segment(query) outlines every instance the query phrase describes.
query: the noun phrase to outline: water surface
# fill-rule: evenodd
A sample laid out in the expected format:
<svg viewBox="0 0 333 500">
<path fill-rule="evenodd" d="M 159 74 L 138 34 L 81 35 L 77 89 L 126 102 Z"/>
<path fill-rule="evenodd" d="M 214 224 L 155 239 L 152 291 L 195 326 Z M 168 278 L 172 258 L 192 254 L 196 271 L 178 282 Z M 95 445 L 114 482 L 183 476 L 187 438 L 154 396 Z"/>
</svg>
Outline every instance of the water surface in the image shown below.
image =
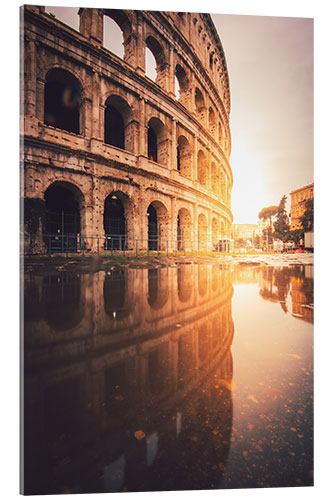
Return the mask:
<svg viewBox="0 0 333 500">
<path fill-rule="evenodd" d="M 62 271 L 25 275 L 24 384 L 24 422 L 25 494 L 39 494 L 290 486 L 313 485 L 313 266 L 290 266 L 286 267 L 186 264 L 156 269 L 113 268 L 93 273 L 70 273 Z"/>
</svg>

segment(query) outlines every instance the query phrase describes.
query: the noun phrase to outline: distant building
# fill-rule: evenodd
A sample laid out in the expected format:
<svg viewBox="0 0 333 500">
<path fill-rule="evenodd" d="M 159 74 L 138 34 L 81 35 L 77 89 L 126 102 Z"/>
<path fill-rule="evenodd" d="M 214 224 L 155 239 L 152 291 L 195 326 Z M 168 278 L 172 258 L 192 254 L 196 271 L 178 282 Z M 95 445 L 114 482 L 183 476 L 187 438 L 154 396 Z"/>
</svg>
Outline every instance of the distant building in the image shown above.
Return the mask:
<svg viewBox="0 0 333 500">
<path fill-rule="evenodd" d="M 291 219 L 291 230 L 301 229 L 302 227 L 300 220 L 305 211 L 305 206 L 307 200 L 313 199 L 314 195 L 314 182 L 304 187 L 299 188 L 295 190 L 290 193 L 291 199 L 291 209 L 290 213 Z"/>
<path fill-rule="evenodd" d="M 232 237 L 234 241 L 238 240 L 239 239 L 249 240 L 253 241 L 253 240 L 255 236 L 260 234 L 260 230 L 259 229 L 258 224 L 233 224 L 231 229 L 232 233 Z"/>
</svg>

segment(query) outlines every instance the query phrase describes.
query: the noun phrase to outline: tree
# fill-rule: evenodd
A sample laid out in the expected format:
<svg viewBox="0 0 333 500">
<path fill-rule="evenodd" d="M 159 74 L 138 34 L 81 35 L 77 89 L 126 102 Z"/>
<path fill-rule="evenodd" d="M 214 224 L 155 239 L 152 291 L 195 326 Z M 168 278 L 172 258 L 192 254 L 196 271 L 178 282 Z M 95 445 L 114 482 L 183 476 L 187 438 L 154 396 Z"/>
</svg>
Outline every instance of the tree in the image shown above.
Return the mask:
<svg viewBox="0 0 333 500">
<path fill-rule="evenodd" d="M 272 224 L 272 217 L 273 217 L 277 214 L 278 208 L 277 206 L 270 206 L 264 208 L 259 212 L 258 217 L 260 219 L 266 220 L 269 219 L 270 223 L 270 228 Z"/>
<path fill-rule="evenodd" d="M 281 199 L 278 207 L 276 219 L 274 223 L 274 237 L 275 237 L 285 242 L 289 239 L 290 229 L 289 219 L 285 207 L 287 198 L 285 194 Z"/>
<path fill-rule="evenodd" d="M 304 230 L 305 231 L 313 231 L 314 223 L 314 208 L 313 199 L 312 199 L 305 201 L 305 210 L 303 214 L 300 218 L 300 223 L 301 223 Z"/>
</svg>

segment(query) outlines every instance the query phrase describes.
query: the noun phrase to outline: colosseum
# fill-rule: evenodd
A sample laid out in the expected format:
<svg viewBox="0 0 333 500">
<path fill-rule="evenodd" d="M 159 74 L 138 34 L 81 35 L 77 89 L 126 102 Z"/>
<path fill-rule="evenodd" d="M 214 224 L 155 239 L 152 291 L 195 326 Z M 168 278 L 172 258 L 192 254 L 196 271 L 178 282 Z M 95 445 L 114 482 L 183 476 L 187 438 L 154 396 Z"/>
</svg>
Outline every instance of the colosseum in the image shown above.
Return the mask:
<svg viewBox="0 0 333 500">
<path fill-rule="evenodd" d="M 82 8 L 78 10 L 79 30 L 72 28 L 39 6 L 23 6 L 22 43 L 24 54 L 22 66 L 22 128 L 22 196 L 24 200 L 24 250 L 26 254 L 53 252 L 99 252 L 112 250 L 135 251 L 220 251 L 222 243 L 229 237 L 232 218 L 230 202 L 233 177 L 229 162 L 231 143 L 229 122 L 230 98 L 228 73 L 222 45 L 210 15 L 200 13 L 160 12 Z M 122 38 L 123 58 L 113 53 L 104 45 L 109 20 L 117 25 Z M 147 73 L 147 53 L 155 59 L 155 81 Z"/>
</svg>

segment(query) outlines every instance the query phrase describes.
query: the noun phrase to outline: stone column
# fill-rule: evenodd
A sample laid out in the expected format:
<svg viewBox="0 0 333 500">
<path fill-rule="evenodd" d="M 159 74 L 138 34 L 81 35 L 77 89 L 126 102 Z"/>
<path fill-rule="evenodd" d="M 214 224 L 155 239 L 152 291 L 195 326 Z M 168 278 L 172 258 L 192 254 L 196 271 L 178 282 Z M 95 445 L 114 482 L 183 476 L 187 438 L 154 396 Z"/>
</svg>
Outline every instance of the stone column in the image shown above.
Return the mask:
<svg viewBox="0 0 333 500">
<path fill-rule="evenodd" d="M 140 74 L 144 75 L 145 73 L 145 48 L 146 46 L 144 38 L 144 29 L 142 16 L 140 12 L 138 12 L 137 15 L 138 20 L 137 29 L 138 34 L 137 38 L 136 47 L 136 71 Z"/>
<path fill-rule="evenodd" d="M 171 123 L 171 131 L 170 152 L 170 162 L 171 170 L 177 170 L 177 136 L 176 134 L 177 124 L 176 120 L 173 116 Z"/>
<path fill-rule="evenodd" d="M 100 89 L 99 74 L 94 71 L 92 79 L 92 90 L 93 88 L 92 96 L 92 124 L 91 129 L 92 127 L 91 134 L 92 138 L 98 139 L 102 139 L 100 127 Z"/>
<path fill-rule="evenodd" d="M 104 138 L 105 132 L 104 133 L 105 121 L 105 112 L 106 106 L 103 104 L 105 103 L 100 103 L 98 109 L 99 116 L 98 131 L 98 138 L 102 141 L 104 142 Z"/>
<path fill-rule="evenodd" d="M 37 82 L 36 103 L 36 114 L 39 121 L 44 122 L 44 98 L 45 84 L 45 80 L 37 77 Z"/>
<path fill-rule="evenodd" d="M 193 229 L 192 234 L 193 246 L 193 250 L 196 251 L 198 250 L 198 224 L 197 207 L 195 204 L 193 207 Z"/>
<path fill-rule="evenodd" d="M 193 180 L 196 181 L 197 181 L 198 174 L 197 169 L 198 150 L 198 137 L 196 134 L 194 137 L 194 146 L 193 151 L 194 149 L 193 158 Z"/>
<path fill-rule="evenodd" d="M 174 48 L 170 46 L 169 55 L 169 64 L 170 62 L 169 71 L 169 95 L 174 98 L 175 98 L 175 77 L 174 58 Z"/>
<path fill-rule="evenodd" d="M 212 251 L 212 215 L 211 210 L 209 210 L 207 216 L 207 251 Z"/>
<path fill-rule="evenodd" d="M 177 232 L 177 219 L 176 202 L 176 198 L 172 197 L 171 200 L 170 216 L 169 233 L 169 251 L 176 251 L 177 249 L 177 236 L 176 238 Z"/>
<path fill-rule="evenodd" d="M 99 44 L 103 44 L 103 15 L 100 9 L 94 8 L 80 8 L 79 13 L 80 19 L 79 30 L 81 34 L 92 42 Z"/>
<path fill-rule="evenodd" d="M 24 79 L 23 85 L 25 85 L 24 92 L 24 112 L 25 116 L 36 116 L 36 48 L 34 40 L 28 40 L 25 45 L 24 54 L 25 69 L 26 75 Z"/>
<path fill-rule="evenodd" d="M 145 113 L 145 99 L 140 97 L 139 104 L 139 154 L 143 156 L 147 156 L 148 155 L 147 148 L 147 129 Z"/>
</svg>

